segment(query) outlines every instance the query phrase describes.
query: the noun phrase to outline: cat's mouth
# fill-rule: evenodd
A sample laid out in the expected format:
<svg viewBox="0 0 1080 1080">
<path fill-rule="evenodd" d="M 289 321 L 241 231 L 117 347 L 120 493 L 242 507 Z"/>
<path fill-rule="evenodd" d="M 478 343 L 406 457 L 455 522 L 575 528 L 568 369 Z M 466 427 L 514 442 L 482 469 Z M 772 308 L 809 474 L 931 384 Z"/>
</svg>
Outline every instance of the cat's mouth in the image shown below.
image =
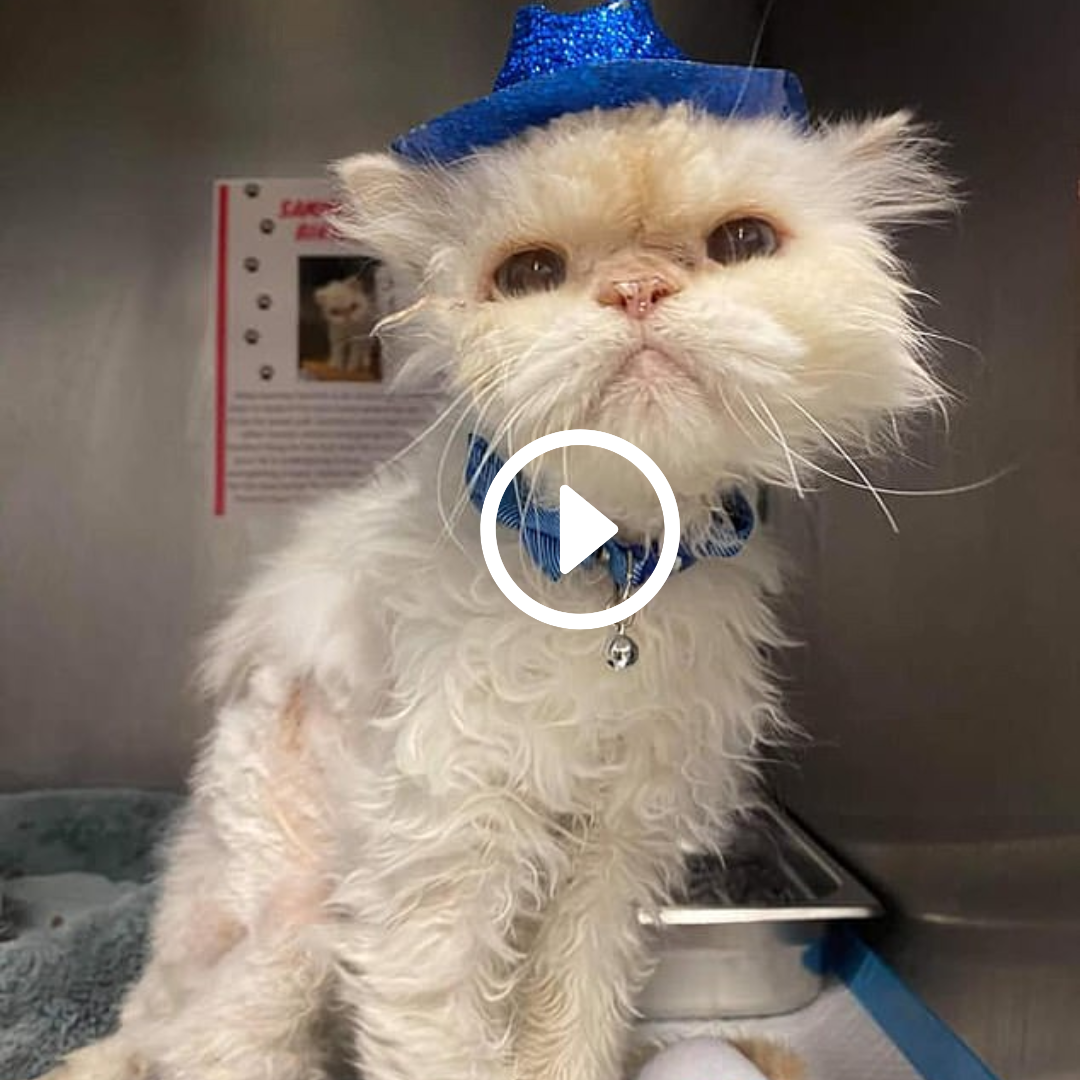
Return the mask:
<svg viewBox="0 0 1080 1080">
<path fill-rule="evenodd" d="M 683 407 L 698 406 L 710 399 L 710 393 L 690 358 L 648 333 L 643 333 L 609 355 L 578 415 L 580 422 L 624 435 L 631 430 L 641 432 L 641 424 L 678 415 Z"/>
<path fill-rule="evenodd" d="M 603 399 L 628 398 L 646 401 L 680 387 L 701 392 L 701 385 L 699 379 L 687 361 L 653 340 L 648 339 L 637 343 L 619 357 L 602 395 Z"/>
</svg>

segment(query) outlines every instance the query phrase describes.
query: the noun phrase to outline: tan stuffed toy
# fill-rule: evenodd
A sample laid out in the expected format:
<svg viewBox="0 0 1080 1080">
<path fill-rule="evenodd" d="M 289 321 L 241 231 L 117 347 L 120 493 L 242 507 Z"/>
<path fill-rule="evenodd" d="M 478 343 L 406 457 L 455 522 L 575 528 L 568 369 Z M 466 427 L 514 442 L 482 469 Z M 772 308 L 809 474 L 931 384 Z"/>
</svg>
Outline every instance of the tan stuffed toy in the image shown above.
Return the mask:
<svg viewBox="0 0 1080 1080">
<path fill-rule="evenodd" d="M 805 1080 L 805 1069 L 799 1058 L 787 1048 L 768 1040 L 751 1038 L 726 1040 L 710 1037 L 698 1037 L 674 1043 L 655 1052 L 640 1070 L 637 1080 Z"/>
</svg>

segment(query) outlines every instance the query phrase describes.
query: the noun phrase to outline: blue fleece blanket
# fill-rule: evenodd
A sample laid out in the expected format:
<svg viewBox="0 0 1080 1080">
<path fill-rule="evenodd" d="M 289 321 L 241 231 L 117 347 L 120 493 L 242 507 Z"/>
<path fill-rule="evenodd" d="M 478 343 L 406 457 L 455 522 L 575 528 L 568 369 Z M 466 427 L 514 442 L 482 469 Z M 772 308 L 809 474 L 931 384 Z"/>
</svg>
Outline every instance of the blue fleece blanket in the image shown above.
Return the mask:
<svg viewBox="0 0 1080 1080">
<path fill-rule="evenodd" d="M 152 854 L 180 800 L 175 795 L 126 791 L 61 791 L 0 795 L 0 1080 L 29 1080 L 45 1071 L 66 1053 L 111 1031 L 124 991 L 141 971 L 154 895 Z"/>
</svg>

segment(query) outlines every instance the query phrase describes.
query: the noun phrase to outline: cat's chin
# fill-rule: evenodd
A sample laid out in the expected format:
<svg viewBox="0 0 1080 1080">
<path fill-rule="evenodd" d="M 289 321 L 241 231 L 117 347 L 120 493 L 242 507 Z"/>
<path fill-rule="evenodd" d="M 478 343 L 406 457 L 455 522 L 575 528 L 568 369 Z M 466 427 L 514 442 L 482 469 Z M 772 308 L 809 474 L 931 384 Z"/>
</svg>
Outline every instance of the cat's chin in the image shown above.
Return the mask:
<svg viewBox="0 0 1080 1080">
<path fill-rule="evenodd" d="M 704 388 L 690 364 L 673 351 L 650 343 L 636 345 L 619 357 L 592 407 L 598 417 L 625 410 L 631 413 L 640 412 L 646 415 L 671 408 L 684 397 L 700 400 L 704 395 Z"/>
<path fill-rule="evenodd" d="M 684 460 L 690 448 L 685 444 L 695 431 L 715 428 L 715 412 L 709 395 L 689 364 L 669 351 L 645 345 L 629 352 L 619 360 L 612 373 L 585 406 L 579 426 L 608 432 L 629 441 L 646 452 L 666 471 L 663 459 L 671 460 L 671 451 Z"/>
<path fill-rule="evenodd" d="M 707 501 L 719 488 L 746 474 L 743 470 L 734 470 L 729 439 L 717 415 L 698 400 L 694 409 L 686 409 L 668 399 L 667 407 L 651 402 L 639 408 L 615 401 L 576 426 L 604 431 L 626 440 L 647 454 L 662 471 L 680 501 Z M 580 447 L 569 452 L 569 471 L 566 480 L 579 494 L 593 502 L 622 526 L 639 527 L 646 531 L 658 523 L 658 503 L 651 485 L 634 466 L 609 452 Z M 560 459 L 550 462 L 558 474 Z"/>
<path fill-rule="evenodd" d="M 654 460 L 680 495 L 710 492 L 727 472 L 722 463 L 727 457 L 725 427 L 729 420 L 687 362 L 675 360 L 670 353 L 647 348 L 641 349 L 626 360 L 582 418 L 580 426 L 608 432 L 636 445 Z"/>
<path fill-rule="evenodd" d="M 633 349 L 622 358 L 613 384 L 633 387 L 643 390 L 661 391 L 669 385 L 683 383 L 700 384 L 691 367 L 675 351 L 649 343 Z"/>
</svg>

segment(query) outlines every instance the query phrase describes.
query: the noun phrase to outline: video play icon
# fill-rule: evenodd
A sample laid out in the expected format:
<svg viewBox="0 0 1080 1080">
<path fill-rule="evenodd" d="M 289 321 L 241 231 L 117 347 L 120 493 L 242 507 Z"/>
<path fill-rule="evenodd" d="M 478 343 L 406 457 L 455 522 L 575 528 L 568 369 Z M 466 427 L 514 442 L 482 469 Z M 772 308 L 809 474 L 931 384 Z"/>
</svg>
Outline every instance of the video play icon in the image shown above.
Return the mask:
<svg viewBox="0 0 1080 1080">
<path fill-rule="evenodd" d="M 547 434 L 519 449 L 497 472 L 488 489 L 481 508 L 480 537 L 483 556 L 494 581 L 507 598 L 522 611 L 544 623 L 567 629 L 593 629 L 616 625 L 638 611 L 656 595 L 674 568 L 680 543 L 680 519 L 675 494 L 657 464 L 636 446 L 609 433 L 586 429 L 575 429 Z M 513 579 L 501 559 L 497 534 L 498 510 L 504 493 L 524 466 L 542 454 L 571 445 L 588 445 L 622 455 L 642 472 L 657 494 L 664 520 L 664 529 L 657 563 L 646 580 L 618 603 L 600 610 L 566 612 L 546 606 L 525 592 Z M 560 486 L 559 570 L 562 575 L 571 571 L 617 534 L 617 526 L 569 486 Z"/>
<path fill-rule="evenodd" d="M 560 486 L 560 531 L 559 568 L 561 573 L 567 574 L 618 533 L 618 526 L 567 485 Z"/>
</svg>

